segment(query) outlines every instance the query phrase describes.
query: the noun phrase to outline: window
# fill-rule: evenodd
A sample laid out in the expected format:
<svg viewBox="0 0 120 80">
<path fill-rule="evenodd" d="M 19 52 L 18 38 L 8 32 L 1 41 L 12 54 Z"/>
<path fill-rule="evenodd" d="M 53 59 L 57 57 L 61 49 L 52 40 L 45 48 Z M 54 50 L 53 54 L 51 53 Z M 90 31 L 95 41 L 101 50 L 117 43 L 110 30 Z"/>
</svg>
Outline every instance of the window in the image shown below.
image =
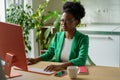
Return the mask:
<svg viewBox="0 0 120 80">
<path fill-rule="evenodd" d="M 24 6 L 24 0 L 0 0 L 0 6 L 1 4 L 0 11 L 0 21 L 6 22 L 5 21 L 5 12 L 6 14 L 5 10 L 8 8 L 10 8 L 8 7 L 12 4 L 23 4 Z"/>
<path fill-rule="evenodd" d="M 1 4 L 0 9 L 0 21 L 3 21 L 4 23 L 5 19 L 5 1 L 4 0 L 0 0 L 0 6 Z"/>
<path fill-rule="evenodd" d="M 8 7 L 12 4 L 23 4 L 24 6 L 24 0 L 6 0 L 6 8 L 10 8 Z"/>
</svg>

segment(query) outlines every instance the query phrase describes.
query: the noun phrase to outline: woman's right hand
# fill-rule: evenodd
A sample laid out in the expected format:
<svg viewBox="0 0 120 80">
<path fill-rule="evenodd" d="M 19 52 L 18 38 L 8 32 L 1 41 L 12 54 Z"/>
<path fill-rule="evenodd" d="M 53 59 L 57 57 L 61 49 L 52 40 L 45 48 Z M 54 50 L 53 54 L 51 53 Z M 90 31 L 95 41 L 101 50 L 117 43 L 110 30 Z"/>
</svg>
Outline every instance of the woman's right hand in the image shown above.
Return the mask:
<svg viewBox="0 0 120 80">
<path fill-rule="evenodd" d="M 34 64 L 40 61 L 40 59 L 38 58 L 27 58 L 27 64 L 30 65 Z"/>
</svg>

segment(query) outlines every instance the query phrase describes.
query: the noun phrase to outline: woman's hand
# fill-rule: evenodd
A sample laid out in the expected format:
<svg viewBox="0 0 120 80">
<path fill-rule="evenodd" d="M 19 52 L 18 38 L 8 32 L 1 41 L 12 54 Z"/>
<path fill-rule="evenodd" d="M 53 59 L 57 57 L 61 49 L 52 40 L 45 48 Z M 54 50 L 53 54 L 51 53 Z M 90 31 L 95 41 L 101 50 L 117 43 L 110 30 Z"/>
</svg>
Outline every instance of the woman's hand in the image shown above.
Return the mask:
<svg viewBox="0 0 120 80">
<path fill-rule="evenodd" d="M 44 71 L 58 71 L 63 70 L 67 68 L 67 66 L 69 66 L 74 65 L 70 62 L 68 62 L 58 65 L 50 65 L 45 68 Z"/>
<path fill-rule="evenodd" d="M 47 66 L 44 70 L 45 71 L 51 71 L 49 72 L 53 71 L 57 71 L 65 69 L 64 68 L 64 66 L 62 65 L 51 65 Z"/>
<path fill-rule="evenodd" d="M 40 61 L 40 59 L 38 58 L 27 58 L 27 64 L 30 65 L 34 64 Z"/>
</svg>

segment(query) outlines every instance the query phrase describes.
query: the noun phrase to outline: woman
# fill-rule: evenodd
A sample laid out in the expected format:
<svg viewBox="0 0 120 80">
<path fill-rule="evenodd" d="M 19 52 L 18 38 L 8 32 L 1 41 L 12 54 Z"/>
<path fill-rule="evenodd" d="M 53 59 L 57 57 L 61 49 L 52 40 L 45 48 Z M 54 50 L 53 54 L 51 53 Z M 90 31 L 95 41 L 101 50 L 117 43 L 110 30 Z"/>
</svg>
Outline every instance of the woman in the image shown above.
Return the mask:
<svg viewBox="0 0 120 80">
<path fill-rule="evenodd" d="M 76 30 L 76 26 L 81 22 L 81 20 L 85 15 L 85 11 L 83 7 L 80 3 L 76 2 L 66 2 L 63 6 L 63 11 L 60 22 L 61 24 L 61 26 L 63 30 L 62 32 L 57 32 L 52 41 L 50 47 L 49 45 L 48 51 L 39 57 L 34 59 L 35 58 L 29 58 L 28 60 L 28 64 L 33 64 L 40 61 L 48 61 L 52 59 L 54 55 L 55 57 L 55 61 L 58 62 L 63 62 L 62 64 L 58 65 L 50 65 L 45 68 L 45 71 L 56 71 L 64 69 L 68 68 L 66 67 L 69 66 L 73 65 L 77 66 L 81 66 L 85 65 L 88 53 L 88 48 L 89 40 L 88 36 L 83 34 Z"/>
</svg>

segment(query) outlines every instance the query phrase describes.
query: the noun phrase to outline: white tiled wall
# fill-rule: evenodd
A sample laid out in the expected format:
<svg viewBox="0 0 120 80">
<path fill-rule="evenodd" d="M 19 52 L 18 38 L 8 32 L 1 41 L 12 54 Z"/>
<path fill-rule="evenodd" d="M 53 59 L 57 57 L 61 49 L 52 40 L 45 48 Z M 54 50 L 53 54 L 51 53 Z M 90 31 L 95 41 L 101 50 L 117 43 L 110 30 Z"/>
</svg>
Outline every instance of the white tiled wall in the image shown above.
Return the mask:
<svg viewBox="0 0 120 80">
<path fill-rule="evenodd" d="M 82 21 L 84 23 L 120 23 L 120 0 L 81 0 L 81 2 L 84 6 L 86 10 L 86 15 Z"/>
</svg>

